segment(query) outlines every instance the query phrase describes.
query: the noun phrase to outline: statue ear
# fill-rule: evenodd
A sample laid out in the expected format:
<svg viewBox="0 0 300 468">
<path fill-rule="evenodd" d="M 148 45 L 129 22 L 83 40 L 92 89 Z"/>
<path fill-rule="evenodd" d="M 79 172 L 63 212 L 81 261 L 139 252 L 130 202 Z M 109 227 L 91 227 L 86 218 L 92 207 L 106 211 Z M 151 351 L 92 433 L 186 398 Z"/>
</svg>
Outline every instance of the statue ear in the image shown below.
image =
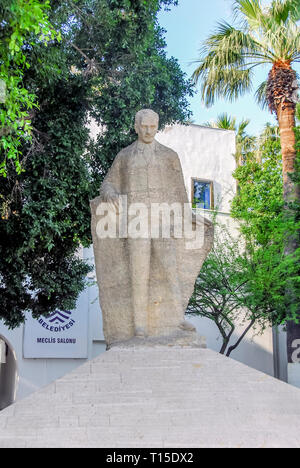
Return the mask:
<svg viewBox="0 0 300 468">
<path fill-rule="evenodd" d="M 138 127 L 137 123 L 135 123 L 134 128 L 136 133 L 138 134 Z"/>
</svg>

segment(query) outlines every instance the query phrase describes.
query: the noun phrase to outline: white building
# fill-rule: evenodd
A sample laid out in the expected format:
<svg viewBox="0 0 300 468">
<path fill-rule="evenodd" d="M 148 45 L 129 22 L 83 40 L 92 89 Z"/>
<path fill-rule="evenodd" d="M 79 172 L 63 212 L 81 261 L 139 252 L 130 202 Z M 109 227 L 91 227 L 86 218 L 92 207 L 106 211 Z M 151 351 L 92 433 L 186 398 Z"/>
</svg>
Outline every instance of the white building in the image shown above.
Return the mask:
<svg viewBox="0 0 300 468">
<path fill-rule="evenodd" d="M 10 330 L 0 322 L 0 409 L 5 407 L 16 399 L 20 399 L 39 388 L 64 375 L 77 366 L 105 351 L 105 345 L 102 329 L 101 312 L 98 299 L 98 291 L 94 275 L 90 274 L 91 285 L 79 296 L 76 309 L 68 313 L 58 312 L 47 319 L 35 320 L 29 316 L 25 324 L 14 330 Z M 191 200 L 199 195 L 199 188 L 203 188 L 200 202 L 209 214 L 210 210 L 217 205 L 223 222 L 233 229 L 236 228 L 229 217 L 230 203 L 237 187 L 232 173 L 235 168 L 235 136 L 234 132 L 208 128 L 195 125 L 176 125 L 167 128 L 156 136 L 159 142 L 174 149 L 179 155 L 181 162 L 188 195 Z M 273 355 L 272 332 L 270 328 L 261 336 L 254 336 L 250 333 L 232 354 L 233 358 L 273 376 Z M 218 331 L 214 323 L 207 319 L 192 318 L 193 322 L 201 335 L 206 336 L 208 348 L 219 351 L 221 342 Z M 82 250 L 82 256 L 93 263 L 93 252 L 92 248 Z"/>
</svg>

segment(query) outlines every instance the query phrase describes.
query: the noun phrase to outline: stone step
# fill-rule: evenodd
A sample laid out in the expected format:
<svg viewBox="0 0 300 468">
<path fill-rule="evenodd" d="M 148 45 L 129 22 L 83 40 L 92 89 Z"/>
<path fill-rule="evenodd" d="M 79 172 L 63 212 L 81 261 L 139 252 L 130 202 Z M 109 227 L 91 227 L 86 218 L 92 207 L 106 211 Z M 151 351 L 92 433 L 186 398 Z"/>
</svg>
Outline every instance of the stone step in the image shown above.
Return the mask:
<svg viewBox="0 0 300 468">
<path fill-rule="evenodd" d="M 300 390 L 208 349 L 163 346 L 125 347 L 115 347 L 35 393 L 0 412 L 0 447 L 162 447 L 300 447 Z"/>
</svg>

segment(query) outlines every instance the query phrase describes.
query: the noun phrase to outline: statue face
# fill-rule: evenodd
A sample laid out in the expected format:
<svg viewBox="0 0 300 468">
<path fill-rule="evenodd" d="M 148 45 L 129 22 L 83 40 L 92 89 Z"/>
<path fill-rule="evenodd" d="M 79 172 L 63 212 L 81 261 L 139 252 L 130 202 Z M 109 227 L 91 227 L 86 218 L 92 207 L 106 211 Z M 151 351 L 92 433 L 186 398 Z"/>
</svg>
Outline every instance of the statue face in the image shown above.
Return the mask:
<svg viewBox="0 0 300 468">
<path fill-rule="evenodd" d="M 150 115 L 146 115 L 142 116 L 139 122 L 135 124 L 135 129 L 138 135 L 138 140 L 143 142 L 144 143 L 149 144 L 153 141 L 158 130 L 158 122 L 156 118 L 154 116 Z"/>
</svg>

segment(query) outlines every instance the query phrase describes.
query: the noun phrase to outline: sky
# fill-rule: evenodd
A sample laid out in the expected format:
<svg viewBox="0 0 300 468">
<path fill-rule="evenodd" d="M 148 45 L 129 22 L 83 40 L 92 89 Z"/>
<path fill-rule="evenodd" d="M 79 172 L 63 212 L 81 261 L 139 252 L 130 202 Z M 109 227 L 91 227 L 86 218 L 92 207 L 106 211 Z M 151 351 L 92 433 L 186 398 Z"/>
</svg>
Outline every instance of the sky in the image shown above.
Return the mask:
<svg viewBox="0 0 300 468">
<path fill-rule="evenodd" d="M 179 0 L 179 6 L 171 6 L 171 11 L 161 11 L 158 18 L 161 26 L 166 30 L 165 37 L 167 44 L 167 55 L 177 58 L 182 70 L 190 77 L 197 66 L 196 62 L 202 42 L 213 32 L 218 22 L 224 19 L 232 24 L 232 0 Z M 258 86 L 266 79 L 271 66 L 258 66 L 252 92 L 232 103 L 220 99 L 210 108 L 206 108 L 203 103 L 199 91 L 194 97 L 189 99 L 193 114 L 192 119 L 194 123 L 200 125 L 208 121 L 213 121 L 222 113 L 226 112 L 237 119 L 237 124 L 243 119 L 250 119 L 250 123 L 247 128 L 249 134 L 256 135 L 261 131 L 267 122 L 276 124 L 276 119 L 267 110 L 263 111 L 255 102 L 254 93 Z M 299 63 L 297 67 L 293 67 L 300 73 Z M 262 2 L 268 4 L 267 0 Z"/>
</svg>

